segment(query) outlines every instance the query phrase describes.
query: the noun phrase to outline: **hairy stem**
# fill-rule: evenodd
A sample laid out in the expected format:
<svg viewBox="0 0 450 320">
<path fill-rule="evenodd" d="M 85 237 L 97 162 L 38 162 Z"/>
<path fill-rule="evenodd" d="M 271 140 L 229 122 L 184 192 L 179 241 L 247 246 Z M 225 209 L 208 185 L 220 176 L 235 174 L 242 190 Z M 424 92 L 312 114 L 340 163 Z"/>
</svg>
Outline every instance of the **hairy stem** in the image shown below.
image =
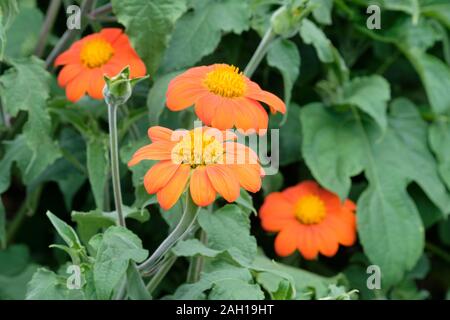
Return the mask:
<svg viewBox="0 0 450 320">
<path fill-rule="evenodd" d="M 259 65 L 267 52 L 269 46 L 273 41 L 276 37 L 275 33 L 273 32 L 272 27 L 269 27 L 258 46 L 252 57 L 244 70 L 244 74 L 248 77 L 251 78 L 251 77 L 256 70 Z"/>
<path fill-rule="evenodd" d="M 121 190 L 120 181 L 119 160 L 118 149 L 117 126 L 117 110 L 118 106 L 114 104 L 108 104 L 109 133 L 110 141 L 111 172 L 112 178 L 113 189 L 115 205 L 118 217 L 118 222 L 120 226 L 126 227 L 125 219 L 123 214 Z"/>
<path fill-rule="evenodd" d="M 146 286 L 149 293 L 152 294 L 159 284 L 164 278 L 170 270 L 177 258 L 176 256 L 172 255 L 168 255 L 164 261 L 162 263 L 160 267 Z"/>
<path fill-rule="evenodd" d="M 163 256 L 166 255 L 176 242 L 184 236 L 190 229 L 196 220 L 197 215 L 199 208 L 194 204 L 188 191 L 186 191 L 186 195 L 185 208 L 182 216 L 178 224 L 175 228 L 148 259 L 140 265 L 139 264 L 138 269 L 142 274 L 150 273 Z"/>
<path fill-rule="evenodd" d="M 55 21 L 61 5 L 61 0 L 52 0 L 47 10 L 45 20 L 40 32 L 38 39 L 37 45 L 35 49 L 35 56 L 41 57 L 44 52 L 49 32 L 52 30 Z"/>
</svg>

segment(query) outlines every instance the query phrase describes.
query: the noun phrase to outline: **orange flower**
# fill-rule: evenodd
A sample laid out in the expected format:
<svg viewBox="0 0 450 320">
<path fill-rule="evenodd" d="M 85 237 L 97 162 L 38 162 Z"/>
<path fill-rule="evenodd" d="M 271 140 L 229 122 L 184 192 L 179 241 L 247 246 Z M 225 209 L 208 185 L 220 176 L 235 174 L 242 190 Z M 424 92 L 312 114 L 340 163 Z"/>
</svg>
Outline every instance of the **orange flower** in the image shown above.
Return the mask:
<svg viewBox="0 0 450 320">
<path fill-rule="evenodd" d="M 235 127 L 245 131 L 252 129 L 257 131 L 268 129 L 268 116 L 260 101 L 268 105 L 272 113 L 278 112 L 285 113 L 286 109 L 285 104 L 275 95 L 262 89 L 240 72 L 238 68 L 225 64 L 215 64 L 207 66 L 194 67 L 173 79 L 169 84 L 166 96 L 168 108 L 173 111 L 178 111 L 194 105 L 197 116 L 207 125 L 223 130 Z"/>
<path fill-rule="evenodd" d="M 55 61 L 55 66 L 64 65 L 58 77 L 58 84 L 62 87 L 66 87 L 66 95 L 69 100 L 73 102 L 77 101 L 87 92 L 89 96 L 95 99 L 103 99 L 103 88 L 105 83 L 102 75 L 114 76 L 129 64 L 131 78 L 140 77 L 146 75 L 146 67 L 137 54 L 131 46 L 127 35 L 123 33 L 121 29 L 115 28 L 106 28 L 97 33 L 89 35 L 76 42 L 66 51 L 59 55 Z"/>
<path fill-rule="evenodd" d="M 356 239 L 356 218 L 354 213 L 356 206 L 352 201 L 347 200 L 342 204 L 338 196 L 322 188 L 315 181 L 306 181 L 280 192 L 274 192 L 267 196 L 260 210 L 260 215 L 262 226 L 266 231 L 279 232 L 275 240 L 275 252 L 281 256 L 287 256 L 293 253 L 296 249 L 307 259 L 315 259 L 319 252 L 328 257 L 334 256 L 337 252 L 339 244 L 349 246 L 353 245 Z"/>
<path fill-rule="evenodd" d="M 217 192 L 228 202 L 234 202 L 240 195 L 240 186 L 251 192 L 257 192 L 261 186 L 261 177 L 263 172 L 256 154 L 246 146 L 235 142 L 236 136 L 230 132 L 223 132 L 213 128 L 204 127 L 191 130 L 174 131 L 157 126 L 149 128 L 148 133 L 152 143 L 137 150 L 127 165 L 132 166 L 143 160 L 161 160 L 144 175 L 144 186 L 149 194 L 157 194 L 158 201 L 163 209 L 170 209 L 177 201 L 188 185 L 194 203 L 200 206 L 206 206 L 214 202 Z"/>
</svg>

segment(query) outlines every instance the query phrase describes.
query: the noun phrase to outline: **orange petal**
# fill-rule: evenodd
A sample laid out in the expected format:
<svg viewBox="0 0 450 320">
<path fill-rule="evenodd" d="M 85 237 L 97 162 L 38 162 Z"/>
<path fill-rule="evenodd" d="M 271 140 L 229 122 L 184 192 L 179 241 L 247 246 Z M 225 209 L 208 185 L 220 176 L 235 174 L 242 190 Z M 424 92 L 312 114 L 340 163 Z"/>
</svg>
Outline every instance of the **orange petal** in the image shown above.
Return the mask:
<svg viewBox="0 0 450 320">
<path fill-rule="evenodd" d="M 299 249 L 305 259 L 310 260 L 312 260 L 316 258 L 318 254 L 319 248 L 316 239 L 316 237 L 314 229 L 308 226 L 304 226 L 303 231 L 304 231 L 302 239 L 304 241 Z"/>
<path fill-rule="evenodd" d="M 189 178 L 190 170 L 191 170 L 190 165 L 186 164 L 182 164 L 184 165 L 180 165 L 178 169 L 169 181 L 164 188 L 160 189 L 157 193 L 157 198 L 160 205 L 164 210 L 168 210 L 177 202 L 184 190 L 187 182 Z"/>
<path fill-rule="evenodd" d="M 224 130 L 228 129 L 233 128 L 234 124 L 234 118 L 235 116 L 233 112 L 233 102 L 227 101 L 232 99 L 224 98 L 218 99 L 219 103 L 216 107 L 215 115 L 212 119 L 211 124 L 214 127 L 220 130 Z"/>
<path fill-rule="evenodd" d="M 193 171 L 190 182 L 190 190 L 193 201 L 199 206 L 207 206 L 215 200 L 216 196 L 216 192 L 213 187 L 208 177 L 205 166 L 199 166 Z"/>
<path fill-rule="evenodd" d="M 246 97 L 259 101 L 263 102 L 269 106 L 271 111 L 274 113 L 278 111 L 284 114 L 286 111 L 286 107 L 283 101 L 275 95 L 267 91 L 262 90 L 256 83 L 247 81 L 247 85 L 248 89 L 246 95 Z"/>
<path fill-rule="evenodd" d="M 171 159 L 172 155 L 172 150 L 175 144 L 176 143 L 161 141 L 159 141 L 142 147 L 136 151 L 132 158 L 128 163 L 128 166 L 132 166 L 138 163 L 143 160 L 167 160 Z"/>
<path fill-rule="evenodd" d="M 177 170 L 180 164 L 175 164 L 169 160 L 167 161 L 163 161 L 156 164 L 145 174 L 144 179 L 144 185 L 147 192 L 151 194 L 158 192 L 161 188 L 165 187 L 169 181 L 173 176 Z"/>
<path fill-rule="evenodd" d="M 282 193 L 286 198 L 287 199 L 293 203 L 296 203 L 299 199 L 302 196 L 311 194 L 320 196 L 319 195 L 319 187 L 317 183 L 313 181 L 304 181 L 294 186 L 286 188 Z"/>
<path fill-rule="evenodd" d="M 213 94 L 208 93 L 203 96 L 199 98 L 195 105 L 195 112 L 196 114 L 202 122 L 206 125 L 211 125 L 212 120 L 215 116 L 216 110 L 218 105 L 220 101 L 219 97 Z"/>
<path fill-rule="evenodd" d="M 80 54 L 83 42 L 81 41 L 77 41 L 79 42 L 74 43 L 70 48 L 59 55 L 55 60 L 54 65 L 56 66 L 68 64 L 81 64 Z"/>
<path fill-rule="evenodd" d="M 66 95 L 69 101 L 75 102 L 79 100 L 86 92 L 90 83 L 91 73 L 87 68 L 86 70 L 80 73 L 80 74 L 67 84 L 66 89 Z"/>
<path fill-rule="evenodd" d="M 89 86 L 87 91 L 88 91 L 89 96 L 90 96 L 95 99 L 103 99 L 103 89 L 105 85 L 105 82 L 103 77 L 103 73 L 102 69 L 98 68 L 97 69 L 93 69 L 91 72 L 91 77 Z"/>
<path fill-rule="evenodd" d="M 155 127 L 150 127 L 148 130 L 148 135 L 150 139 L 152 142 L 163 141 L 172 141 L 171 139 L 173 132 L 172 130 L 164 127 L 158 126 L 153 126 Z"/>
<path fill-rule="evenodd" d="M 296 225 L 290 225 L 290 226 L 282 229 L 277 236 L 274 243 L 276 252 L 279 256 L 283 257 L 291 255 L 295 250 L 297 246 L 297 230 L 298 230 Z"/>
<path fill-rule="evenodd" d="M 71 64 L 63 67 L 60 72 L 58 76 L 58 84 L 59 86 L 64 87 L 72 80 L 80 74 L 84 69 L 84 67 L 80 64 Z"/>
<path fill-rule="evenodd" d="M 244 133 L 249 134 L 249 130 L 258 131 L 258 124 L 257 120 L 252 111 L 253 106 L 248 103 L 244 103 L 245 99 L 232 99 L 233 105 L 233 112 L 235 120 L 235 124 L 236 128 Z"/>
<path fill-rule="evenodd" d="M 334 231 L 339 243 L 345 246 L 350 246 L 354 244 L 356 240 L 356 228 L 354 223 L 348 223 L 344 220 L 340 219 L 338 215 L 328 214 L 324 220 L 323 220 L 322 224 L 328 224 L 329 228 L 333 228 Z"/>
<path fill-rule="evenodd" d="M 234 142 L 224 142 L 225 154 L 225 164 L 259 164 L 259 160 L 257 154 L 253 150 L 242 144 Z"/>
<path fill-rule="evenodd" d="M 166 104 L 169 109 L 173 111 L 179 111 L 187 108 L 193 105 L 202 97 L 208 93 L 207 89 L 203 86 L 201 77 L 197 76 L 187 78 L 180 75 L 173 80 L 169 83 L 168 88 L 166 95 Z"/>
<path fill-rule="evenodd" d="M 118 28 L 103 28 L 100 32 L 101 37 L 107 41 L 112 44 L 122 35 L 122 29 Z"/>
<path fill-rule="evenodd" d="M 319 224 L 314 226 L 316 234 L 318 238 L 319 244 L 319 252 L 328 257 L 332 257 L 337 253 L 339 244 L 338 245 L 338 240 L 333 229 L 329 227 L 329 224 Z"/>
<path fill-rule="evenodd" d="M 251 192 L 255 193 L 259 191 L 261 187 L 260 165 L 232 165 L 231 167 L 233 171 L 236 175 L 238 179 L 241 186 L 245 189 Z"/>
<path fill-rule="evenodd" d="M 237 179 L 234 173 L 231 169 L 226 166 L 222 165 L 208 165 L 206 168 L 208 176 L 214 188 L 223 198 L 229 202 L 233 202 L 239 197 L 240 193 L 239 181 Z"/>
<path fill-rule="evenodd" d="M 294 208 L 293 204 L 288 201 L 280 192 L 273 192 L 268 195 L 265 199 L 263 204 L 260 209 L 259 214 L 261 219 L 271 218 L 276 219 L 295 219 Z"/>
</svg>

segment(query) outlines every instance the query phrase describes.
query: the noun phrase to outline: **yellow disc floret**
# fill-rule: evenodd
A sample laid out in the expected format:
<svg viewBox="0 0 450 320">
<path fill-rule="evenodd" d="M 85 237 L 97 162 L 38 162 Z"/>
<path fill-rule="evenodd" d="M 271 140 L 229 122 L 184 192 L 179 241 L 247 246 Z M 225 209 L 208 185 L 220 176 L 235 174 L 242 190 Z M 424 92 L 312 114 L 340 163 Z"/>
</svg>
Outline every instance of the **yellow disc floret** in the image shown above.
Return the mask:
<svg viewBox="0 0 450 320">
<path fill-rule="evenodd" d="M 298 220 L 303 224 L 311 225 L 312 224 L 316 224 L 320 222 L 325 218 L 326 214 L 326 208 L 324 203 L 318 196 L 312 195 L 305 195 L 299 199 L 295 206 L 295 215 Z"/>
<path fill-rule="evenodd" d="M 231 98 L 240 97 L 244 95 L 246 87 L 245 79 L 242 73 L 237 67 L 228 65 L 220 65 L 205 75 L 204 84 L 210 92 L 223 97 Z"/>
<path fill-rule="evenodd" d="M 223 163 L 224 148 L 222 143 L 217 140 L 213 135 L 209 135 L 203 132 L 201 128 L 199 128 L 191 131 L 184 136 L 175 146 L 172 150 L 172 162 L 188 164 L 193 168 L 194 168 L 200 165 L 206 165 L 210 164 Z"/>
<path fill-rule="evenodd" d="M 81 49 L 80 58 L 82 62 L 86 67 L 90 68 L 94 68 L 102 66 L 110 60 L 114 54 L 114 50 L 110 43 L 100 38 L 94 38 L 94 39 L 86 41 Z"/>
</svg>

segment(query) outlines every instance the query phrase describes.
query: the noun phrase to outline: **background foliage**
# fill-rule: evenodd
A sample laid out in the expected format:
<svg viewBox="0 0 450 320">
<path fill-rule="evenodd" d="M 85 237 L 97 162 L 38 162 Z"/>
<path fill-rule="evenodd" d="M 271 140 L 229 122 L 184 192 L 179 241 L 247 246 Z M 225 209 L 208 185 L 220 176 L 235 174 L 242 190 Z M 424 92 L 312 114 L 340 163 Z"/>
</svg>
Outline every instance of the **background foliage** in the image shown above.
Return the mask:
<svg viewBox="0 0 450 320">
<path fill-rule="evenodd" d="M 252 78 L 263 87 L 282 96 L 288 105 L 288 114 L 271 118 L 269 126 L 280 129 L 280 173 L 265 178 L 262 191 L 251 197 L 244 192 L 237 204 L 227 205 L 213 212 L 201 211 L 198 223 L 208 236 L 208 246 L 195 239 L 179 242 L 171 254 L 179 258 L 154 296 L 191 299 L 281 299 L 348 298 L 347 291 L 359 289 L 359 298 L 441 299 L 449 296 L 450 200 L 450 2 L 446 0 L 311 0 L 312 14 L 297 24 L 294 31 L 271 43 L 267 56 Z M 55 26 L 45 41 L 43 54 L 34 49 L 43 41 L 40 35 L 49 1 L 3 0 L 0 4 L 0 85 L 1 118 L 0 177 L 0 299 L 107 299 L 112 297 L 125 273 L 131 283 L 130 298 L 149 298 L 129 264 L 143 261 L 159 244 L 180 217 L 181 202 L 168 212 L 161 212 L 142 187 L 142 176 L 152 163 L 144 163 L 129 170 L 125 165 L 133 152 L 147 141 L 146 128 L 157 124 L 173 128 L 190 128 L 195 117 L 191 109 L 174 114 L 165 108 L 165 89 L 173 77 L 193 65 L 224 62 L 244 68 L 270 24 L 270 17 L 280 5 L 294 6 L 301 1 L 261 0 L 113 0 L 110 14 L 83 18 L 83 32 L 73 34 L 78 37 L 98 30 L 102 27 L 122 25 L 148 68 L 150 80 L 138 85 L 126 109 L 121 110 L 119 125 L 122 181 L 127 218 L 131 231 L 114 226 L 116 217 L 111 209 L 106 122 L 106 107 L 103 102 L 85 98 L 75 104 L 69 103 L 56 83 L 56 73 L 47 57 L 66 31 L 65 0 L 57 15 Z M 341 249 L 336 257 L 305 261 L 297 254 L 284 259 L 277 259 L 273 251 L 273 235 L 264 234 L 251 210 L 259 208 L 265 195 L 311 177 L 343 198 L 349 197 L 357 203 L 358 245 Z M 82 261 L 84 284 L 82 290 L 68 290 L 65 285 L 69 259 Z M 382 30 L 368 30 L 366 7 L 375 3 L 382 8 Z M 366 267 L 371 264 L 380 265 L 382 272 L 382 290 L 368 290 Z M 204 272 L 193 283 L 186 283 L 188 261 L 196 256 L 204 257 Z M 108 5 L 108 1 L 97 1 L 97 7 Z M 68 254 L 48 247 L 51 243 Z M 275 257 L 281 264 L 270 262 Z"/>
</svg>

